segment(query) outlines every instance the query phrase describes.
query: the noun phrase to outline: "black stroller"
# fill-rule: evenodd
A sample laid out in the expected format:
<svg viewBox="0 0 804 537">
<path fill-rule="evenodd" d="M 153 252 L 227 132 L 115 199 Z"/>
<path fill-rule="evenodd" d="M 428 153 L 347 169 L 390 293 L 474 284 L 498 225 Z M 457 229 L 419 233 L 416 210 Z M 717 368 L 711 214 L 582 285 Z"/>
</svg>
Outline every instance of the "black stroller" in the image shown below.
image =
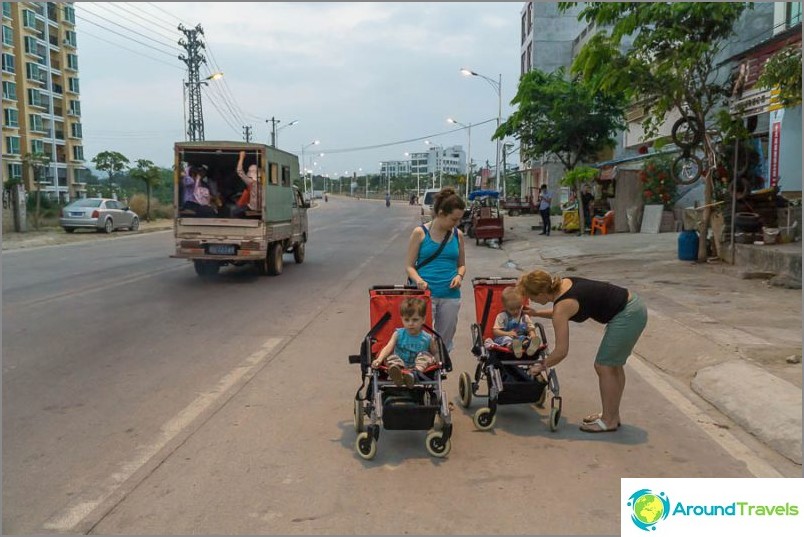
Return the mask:
<svg viewBox="0 0 804 537">
<path fill-rule="evenodd" d="M 533 403 L 543 409 L 548 389 L 552 394 L 549 421 L 550 431 L 557 431 L 561 411 L 561 400 L 557 375 L 554 369 L 550 370 L 545 379 L 541 377 L 531 377 L 527 372 L 528 368 L 537 361 L 545 359 L 547 347 L 544 329 L 540 323 L 534 322 L 541 338 L 541 344 L 534 356 L 517 359 L 508 347 L 491 344 L 488 349 L 484 344 L 485 339 L 493 337 L 492 329 L 496 315 L 503 310 L 502 291 L 507 287 L 516 285 L 517 280 L 512 278 L 486 277 L 472 279 L 475 296 L 476 322 L 471 327 L 473 340 L 472 353 L 479 359 L 473 379 L 468 372 L 462 372 L 459 379 L 460 404 L 466 409 L 470 406 L 473 395 L 477 397 L 481 381 L 486 380 L 487 390 L 488 405 L 477 410 L 473 417 L 474 425 L 481 430 L 490 430 L 495 424 L 498 405 Z"/>
<path fill-rule="evenodd" d="M 369 460 L 375 457 L 381 424 L 386 430 L 428 430 L 425 443 L 428 453 L 435 457 L 446 457 L 450 450 L 452 426 L 449 406 L 443 384 L 447 374 L 452 368 L 448 352 L 439 335 L 431 328 L 432 310 L 429 292 L 406 286 L 375 286 L 370 289 L 370 306 L 371 328 L 361 344 L 360 354 L 349 356 L 349 363 L 360 363 L 362 382 L 355 395 L 354 404 L 354 427 L 357 434 L 355 445 L 357 452 L 363 459 Z M 402 326 L 399 310 L 401 301 L 410 297 L 423 298 L 427 303 L 427 312 L 424 330 L 432 334 L 437 344 L 436 363 L 421 373 L 416 373 L 413 387 L 398 386 L 388 379 L 386 366 L 375 369 L 371 368 L 371 363 L 390 339 L 395 329 Z"/>
</svg>

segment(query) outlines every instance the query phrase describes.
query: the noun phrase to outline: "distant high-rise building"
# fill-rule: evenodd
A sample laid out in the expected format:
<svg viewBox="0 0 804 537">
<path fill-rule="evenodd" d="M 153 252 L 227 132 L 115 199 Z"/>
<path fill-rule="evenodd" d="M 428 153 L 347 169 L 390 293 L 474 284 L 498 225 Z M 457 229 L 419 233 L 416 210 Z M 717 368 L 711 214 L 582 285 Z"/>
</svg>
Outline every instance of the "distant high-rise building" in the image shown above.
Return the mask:
<svg viewBox="0 0 804 537">
<path fill-rule="evenodd" d="M 426 176 L 436 174 L 460 175 L 465 174 L 466 162 L 466 155 L 461 145 L 445 147 L 435 145 L 430 147 L 428 151 L 410 154 L 410 160 L 396 161 L 381 161 L 381 175 L 394 177 L 400 175 Z"/>
<path fill-rule="evenodd" d="M 62 201 L 86 195 L 85 167 L 83 149 L 76 26 L 73 3 L 37 2 L 2 2 L 2 99 L 3 111 L 2 172 L 3 180 L 22 179 L 28 192 L 36 190 L 31 166 L 24 165 L 25 155 L 41 153 L 50 158 L 50 164 L 39 172 L 39 185 L 43 194 Z"/>
</svg>

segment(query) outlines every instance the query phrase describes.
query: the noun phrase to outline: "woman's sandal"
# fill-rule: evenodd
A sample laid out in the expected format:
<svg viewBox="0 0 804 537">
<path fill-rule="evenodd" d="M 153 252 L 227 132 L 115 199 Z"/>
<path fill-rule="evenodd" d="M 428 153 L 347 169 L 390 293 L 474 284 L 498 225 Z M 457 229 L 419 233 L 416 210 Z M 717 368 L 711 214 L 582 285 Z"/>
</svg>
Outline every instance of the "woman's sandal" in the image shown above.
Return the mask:
<svg viewBox="0 0 804 537">
<path fill-rule="evenodd" d="M 586 432 L 592 433 L 613 432 L 618 430 L 619 426 L 613 427 L 608 427 L 602 419 L 598 419 L 591 422 L 585 422 L 580 426 L 580 430 Z"/>
<path fill-rule="evenodd" d="M 591 414 L 583 418 L 583 423 L 586 424 L 590 424 L 602 419 L 602 413 L 594 413 L 596 414 Z M 617 427 L 621 426 L 621 422 L 618 422 Z"/>
</svg>

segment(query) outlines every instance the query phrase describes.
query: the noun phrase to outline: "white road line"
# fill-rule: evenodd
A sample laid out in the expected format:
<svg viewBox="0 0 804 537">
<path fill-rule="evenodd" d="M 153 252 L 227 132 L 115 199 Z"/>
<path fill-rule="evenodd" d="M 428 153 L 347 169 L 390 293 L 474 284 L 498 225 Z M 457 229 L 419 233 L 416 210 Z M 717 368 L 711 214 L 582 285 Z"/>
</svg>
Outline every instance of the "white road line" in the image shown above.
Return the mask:
<svg viewBox="0 0 804 537">
<path fill-rule="evenodd" d="M 108 500 L 129 479 L 140 469 L 147 464 L 182 433 L 186 431 L 191 424 L 215 404 L 232 396 L 237 391 L 231 391 L 258 370 L 275 348 L 279 346 L 286 338 L 275 338 L 269 339 L 240 365 L 222 377 L 213 389 L 201 394 L 186 407 L 161 426 L 159 435 L 151 444 L 137 447 L 137 455 L 124 463 L 98 487 L 104 492 L 94 499 L 82 499 L 43 525 L 43 529 L 71 533 L 98 507 Z"/>
<path fill-rule="evenodd" d="M 643 379 L 667 399 L 734 458 L 745 463 L 747 468 L 755 477 L 770 478 L 780 478 L 784 476 L 763 460 L 751 449 L 726 430 L 715 425 L 710 417 L 698 408 L 685 396 L 644 363 L 641 358 L 632 355 L 626 366 L 632 369 Z"/>
</svg>

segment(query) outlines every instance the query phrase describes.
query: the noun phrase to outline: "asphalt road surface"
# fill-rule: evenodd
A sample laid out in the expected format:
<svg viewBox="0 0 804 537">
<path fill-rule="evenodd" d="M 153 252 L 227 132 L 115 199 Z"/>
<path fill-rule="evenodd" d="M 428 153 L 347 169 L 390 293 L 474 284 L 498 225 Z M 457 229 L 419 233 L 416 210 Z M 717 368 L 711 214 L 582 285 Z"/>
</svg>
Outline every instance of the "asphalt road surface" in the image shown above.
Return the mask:
<svg viewBox="0 0 804 537">
<path fill-rule="evenodd" d="M 468 325 L 475 320 L 470 278 L 480 275 L 510 274 L 503 251 L 467 244 L 469 271 L 453 357 L 454 369 L 445 383 L 448 399 L 454 403 L 452 453 L 445 459 L 433 459 L 425 451 L 423 431 L 381 431 L 376 459 L 364 462 L 354 451 L 353 396 L 360 383 L 359 367 L 347 363 L 369 328 L 368 289 L 371 285 L 401 283 L 407 238 L 418 221 L 418 207 L 334 198 L 310 212 L 311 234 L 304 263 L 297 265 L 287 253 L 283 275 L 263 278 L 251 267 L 227 267 L 213 280 L 200 280 L 189 262 L 171 258 L 173 240 L 171 231 L 72 245 L 3 253 L 3 399 L 3 533 L 272 534 L 458 534 L 620 533 L 620 477 L 748 477 L 760 474 L 764 462 L 754 457 L 754 445 L 726 444 L 700 423 L 706 411 L 685 399 L 673 384 L 636 359 L 629 362 L 621 431 L 593 435 L 577 430 L 581 417 L 600 408 L 591 360 L 602 332 L 592 329 L 573 332 L 572 355 L 558 370 L 565 409 L 557 433 L 549 430 L 546 410 L 530 405 L 502 406 L 492 432 L 475 431 L 471 417 L 482 401 L 465 410 L 456 402 L 459 372 L 475 370 Z"/>
</svg>

